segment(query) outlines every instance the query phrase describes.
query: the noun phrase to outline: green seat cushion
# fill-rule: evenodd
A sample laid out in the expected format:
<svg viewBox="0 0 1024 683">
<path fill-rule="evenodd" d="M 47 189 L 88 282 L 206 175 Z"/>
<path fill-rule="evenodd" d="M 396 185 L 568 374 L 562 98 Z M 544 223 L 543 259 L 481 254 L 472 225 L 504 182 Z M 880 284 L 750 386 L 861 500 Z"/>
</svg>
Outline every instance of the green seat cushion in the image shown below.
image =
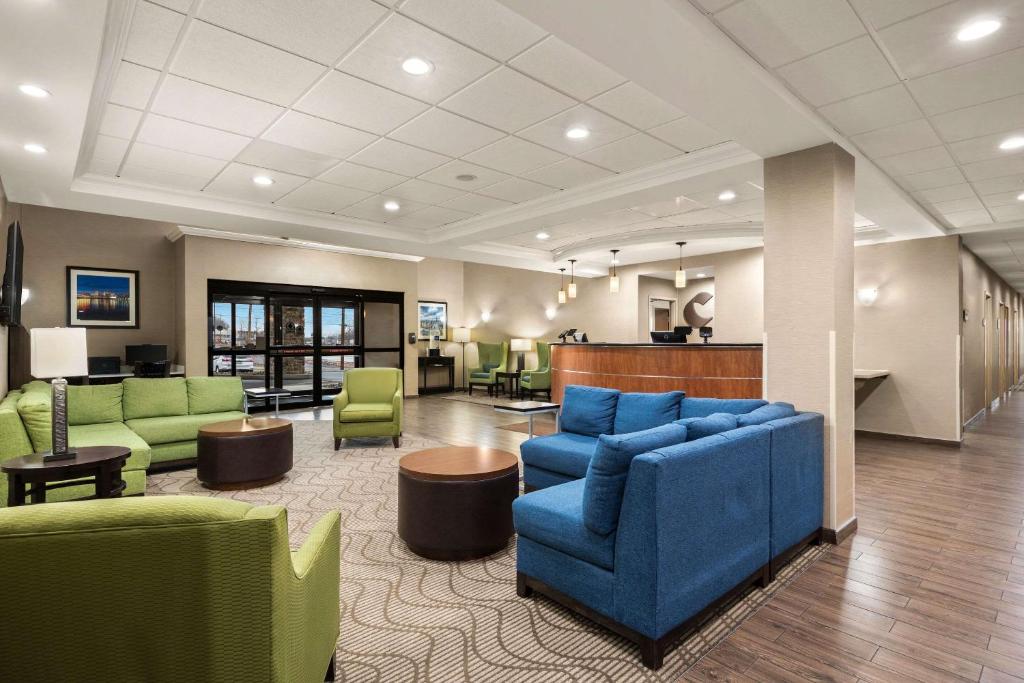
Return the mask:
<svg viewBox="0 0 1024 683">
<path fill-rule="evenodd" d="M 151 451 L 149 444 L 122 423 L 99 423 L 101 424 L 69 426 L 68 431 L 69 445 L 73 447 L 96 446 L 123 446 L 131 449 L 132 453 L 125 465 L 123 470 L 144 470 L 150 465 Z"/>
<path fill-rule="evenodd" d="M 185 379 L 181 377 L 173 378 L 128 378 L 123 381 L 123 416 L 125 421 L 134 419 L 145 418 L 189 415 L 189 402 Z"/>
<path fill-rule="evenodd" d="M 177 461 L 195 459 L 197 455 L 197 441 L 184 441 L 164 444 L 157 444 L 152 446 L 152 455 L 151 466 L 156 465 L 170 461 Z"/>
<path fill-rule="evenodd" d="M 393 408 L 391 403 L 350 403 L 338 412 L 338 422 L 390 421 L 393 417 Z"/>
<path fill-rule="evenodd" d="M 83 425 L 123 421 L 122 403 L 123 387 L 121 383 L 105 385 L 98 385 L 68 386 L 68 425 Z"/>
<path fill-rule="evenodd" d="M 31 441 L 34 452 L 43 452 L 51 449 L 51 399 L 49 386 L 41 382 L 33 382 L 23 386 L 23 392 L 17 403 L 17 409 L 25 429 Z"/>
<path fill-rule="evenodd" d="M 188 413 L 193 414 L 204 414 L 234 411 L 241 411 L 243 407 L 243 385 L 240 377 L 191 377 L 186 380 L 188 403 Z"/>
<path fill-rule="evenodd" d="M 0 403 L 0 461 L 28 454 L 33 452 L 32 444 L 17 409 L 17 403 L 22 395 L 22 391 L 11 391 Z"/>
<path fill-rule="evenodd" d="M 195 441 L 198 436 L 198 431 L 201 426 L 211 423 L 244 418 L 244 413 L 236 411 L 209 413 L 210 414 L 141 418 L 127 420 L 125 424 L 148 444 L 153 445 L 186 441 Z"/>
</svg>

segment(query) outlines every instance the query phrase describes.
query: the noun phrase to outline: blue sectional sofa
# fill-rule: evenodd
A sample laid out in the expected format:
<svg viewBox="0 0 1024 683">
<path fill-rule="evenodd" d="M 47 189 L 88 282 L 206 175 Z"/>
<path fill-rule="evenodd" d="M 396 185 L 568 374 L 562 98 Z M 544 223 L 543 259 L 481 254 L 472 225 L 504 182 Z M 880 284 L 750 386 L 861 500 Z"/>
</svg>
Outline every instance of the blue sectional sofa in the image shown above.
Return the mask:
<svg viewBox="0 0 1024 683">
<path fill-rule="evenodd" d="M 572 386 L 565 389 L 561 421 L 562 432 L 525 441 L 521 448 L 527 492 L 512 505 L 518 539 L 516 592 L 524 598 L 535 590 L 568 606 L 639 644 L 644 665 L 660 668 L 666 648 L 707 619 L 720 605 L 733 599 L 753 583 L 766 584 L 785 561 L 809 543 L 821 541 L 823 482 L 823 416 L 796 412 L 791 405 L 747 399 L 685 398 L 681 391 L 664 394 L 629 394 L 607 389 Z"/>
</svg>

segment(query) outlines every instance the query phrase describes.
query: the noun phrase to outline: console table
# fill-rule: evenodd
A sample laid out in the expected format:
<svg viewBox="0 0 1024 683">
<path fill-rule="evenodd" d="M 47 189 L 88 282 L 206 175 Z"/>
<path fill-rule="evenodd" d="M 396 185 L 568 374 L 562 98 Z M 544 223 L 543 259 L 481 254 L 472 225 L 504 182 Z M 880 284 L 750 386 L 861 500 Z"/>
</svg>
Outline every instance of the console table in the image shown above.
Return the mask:
<svg viewBox="0 0 1024 683">
<path fill-rule="evenodd" d="M 422 386 L 420 393 L 425 394 L 455 392 L 455 358 L 452 356 L 418 356 L 418 366 L 422 379 Z M 431 368 L 447 368 L 448 372 L 448 383 L 445 385 L 428 386 L 428 370 Z"/>
</svg>

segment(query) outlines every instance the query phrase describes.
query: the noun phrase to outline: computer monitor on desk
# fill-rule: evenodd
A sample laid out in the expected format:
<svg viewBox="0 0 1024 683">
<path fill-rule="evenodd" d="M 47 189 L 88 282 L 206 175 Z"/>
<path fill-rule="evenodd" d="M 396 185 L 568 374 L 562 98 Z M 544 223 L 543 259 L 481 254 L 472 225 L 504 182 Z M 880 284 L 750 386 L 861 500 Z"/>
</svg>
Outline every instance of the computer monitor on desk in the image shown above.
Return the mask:
<svg viewBox="0 0 1024 683">
<path fill-rule="evenodd" d="M 126 345 L 125 350 L 125 361 L 127 365 L 134 365 L 138 363 L 168 361 L 167 345 L 151 344 L 144 344 L 142 345 Z"/>
</svg>

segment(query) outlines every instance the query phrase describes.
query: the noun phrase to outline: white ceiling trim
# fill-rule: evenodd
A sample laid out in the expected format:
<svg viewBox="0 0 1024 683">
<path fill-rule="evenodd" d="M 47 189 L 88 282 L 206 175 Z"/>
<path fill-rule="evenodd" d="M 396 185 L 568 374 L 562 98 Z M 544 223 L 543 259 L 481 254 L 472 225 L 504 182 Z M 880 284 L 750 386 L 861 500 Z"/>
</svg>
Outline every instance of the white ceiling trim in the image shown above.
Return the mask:
<svg viewBox="0 0 1024 683">
<path fill-rule="evenodd" d="M 322 251 L 396 260 L 418 262 L 422 261 L 425 257 L 413 255 L 347 247 L 313 241 L 280 237 L 263 236 L 179 225 L 168 237 L 171 242 L 175 242 L 183 236 L 188 235 L 224 240 L 237 241 Z"/>
<path fill-rule="evenodd" d="M 644 230 L 580 241 L 560 247 L 553 251 L 553 261 L 565 260 L 606 247 L 624 247 L 664 241 L 696 241 L 706 239 L 763 237 L 763 222 L 734 222 L 732 223 L 718 223 L 690 226 L 677 226 Z"/>
</svg>

